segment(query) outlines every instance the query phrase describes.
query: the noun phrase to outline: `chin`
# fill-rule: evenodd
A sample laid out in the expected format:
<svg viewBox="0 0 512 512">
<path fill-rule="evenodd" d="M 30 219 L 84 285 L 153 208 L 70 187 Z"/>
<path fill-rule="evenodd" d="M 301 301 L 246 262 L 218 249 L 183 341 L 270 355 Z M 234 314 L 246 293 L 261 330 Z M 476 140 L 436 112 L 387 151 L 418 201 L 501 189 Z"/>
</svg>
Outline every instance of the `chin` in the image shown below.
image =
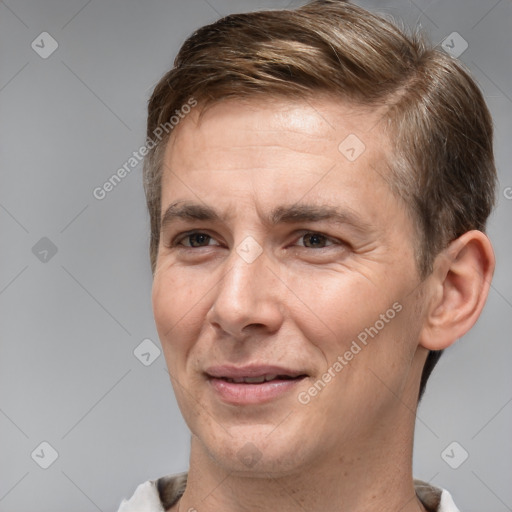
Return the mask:
<svg viewBox="0 0 512 512">
<path fill-rule="evenodd" d="M 303 436 L 294 436 L 289 430 L 281 432 L 281 435 L 275 435 L 276 424 L 265 424 L 255 425 L 231 426 L 224 430 L 221 426 L 214 436 L 210 431 L 205 436 L 197 436 L 201 446 L 212 460 L 225 471 L 241 476 L 246 476 L 268 478 L 269 474 L 284 476 L 299 471 L 308 464 L 310 458 L 307 454 L 312 448 Z"/>
</svg>

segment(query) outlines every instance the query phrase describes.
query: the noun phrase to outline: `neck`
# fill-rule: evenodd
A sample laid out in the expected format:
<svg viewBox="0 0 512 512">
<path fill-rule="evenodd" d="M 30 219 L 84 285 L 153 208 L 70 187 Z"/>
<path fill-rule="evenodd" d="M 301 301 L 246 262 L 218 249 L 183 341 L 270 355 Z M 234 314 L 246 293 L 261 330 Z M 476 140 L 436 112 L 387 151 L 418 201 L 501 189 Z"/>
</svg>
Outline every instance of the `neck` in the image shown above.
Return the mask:
<svg viewBox="0 0 512 512">
<path fill-rule="evenodd" d="M 415 494 L 412 476 L 412 455 L 413 427 L 410 420 L 396 423 L 407 426 L 401 429 L 395 427 L 383 439 L 382 432 L 372 433 L 362 432 L 360 437 L 337 450 L 331 456 L 308 462 L 293 472 L 285 474 L 263 472 L 247 474 L 236 473 L 216 463 L 206 452 L 197 437 L 192 439 L 190 466 L 186 490 L 179 504 L 179 511 L 197 510 L 203 512 L 240 512 L 271 511 L 290 512 L 320 510 L 342 512 L 354 511 L 377 512 L 426 512 Z M 406 414 L 411 415 L 411 411 L 407 410 Z"/>
</svg>

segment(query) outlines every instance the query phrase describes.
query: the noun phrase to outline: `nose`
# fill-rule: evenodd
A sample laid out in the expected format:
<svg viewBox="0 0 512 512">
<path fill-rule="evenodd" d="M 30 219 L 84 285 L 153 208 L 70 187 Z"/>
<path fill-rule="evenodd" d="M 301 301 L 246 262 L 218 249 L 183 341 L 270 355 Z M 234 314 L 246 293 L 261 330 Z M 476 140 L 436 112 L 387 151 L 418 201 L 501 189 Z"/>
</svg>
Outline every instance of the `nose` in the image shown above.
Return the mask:
<svg viewBox="0 0 512 512">
<path fill-rule="evenodd" d="M 234 250 L 226 262 L 225 270 L 216 290 L 214 301 L 206 316 L 206 320 L 216 329 L 236 340 L 242 340 L 255 333 L 269 334 L 277 331 L 283 322 L 282 305 L 283 297 L 279 297 L 279 291 L 283 292 L 283 285 L 270 267 L 264 252 L 259 255 L 254 261 L 246 260 Z"/>
</svg>

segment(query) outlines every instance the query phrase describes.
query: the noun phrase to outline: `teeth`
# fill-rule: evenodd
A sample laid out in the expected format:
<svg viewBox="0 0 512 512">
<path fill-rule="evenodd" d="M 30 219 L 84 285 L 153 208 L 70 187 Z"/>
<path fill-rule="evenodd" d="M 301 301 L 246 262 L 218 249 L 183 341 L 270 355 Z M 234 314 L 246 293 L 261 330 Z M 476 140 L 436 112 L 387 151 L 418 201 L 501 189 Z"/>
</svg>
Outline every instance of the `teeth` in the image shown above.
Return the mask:
<svg viewBox="0 0 512 512">
<path fill-rule="evenodd" d="M 230 378 L 225 379 L 229 382 L 240 383 L 262 383 L 266 381 L 270 381 L 275 379 L 277 376 L 277 374 L 269 374 L 271 375 L 267 375 L 255 377 Z"/>
<path fill-rule="evenodd" d="M 249 383 L 262 383 L 266 380 L 264 375 L 260 377 L 247 377 L 242 379 L 242 382 Z"/>
</svg>

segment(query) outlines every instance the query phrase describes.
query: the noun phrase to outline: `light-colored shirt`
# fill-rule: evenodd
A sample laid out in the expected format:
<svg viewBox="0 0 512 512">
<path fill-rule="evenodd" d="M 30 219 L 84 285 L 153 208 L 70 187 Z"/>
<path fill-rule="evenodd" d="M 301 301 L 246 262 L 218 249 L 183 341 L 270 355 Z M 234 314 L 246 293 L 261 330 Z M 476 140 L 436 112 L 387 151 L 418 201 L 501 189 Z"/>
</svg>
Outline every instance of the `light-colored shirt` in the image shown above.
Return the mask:
<svg viewBox="0 0 512 512">
<path fill-rule="evenodd" d="M 132 496 L 129 500 L 123 499 L 117 512 L 164 512 L 177 503 L 183 494 L 185 490 L 187 478 L 187 473 L 165 476 L 155 480 L 149 480 L 139 485 Z M 415 491 L 420 501 L 429 512 L 460 512 L 454 503 L 450 493 L 446 490 L 438 488 L 419 480 L 414 480 Z"/>
</svg>

